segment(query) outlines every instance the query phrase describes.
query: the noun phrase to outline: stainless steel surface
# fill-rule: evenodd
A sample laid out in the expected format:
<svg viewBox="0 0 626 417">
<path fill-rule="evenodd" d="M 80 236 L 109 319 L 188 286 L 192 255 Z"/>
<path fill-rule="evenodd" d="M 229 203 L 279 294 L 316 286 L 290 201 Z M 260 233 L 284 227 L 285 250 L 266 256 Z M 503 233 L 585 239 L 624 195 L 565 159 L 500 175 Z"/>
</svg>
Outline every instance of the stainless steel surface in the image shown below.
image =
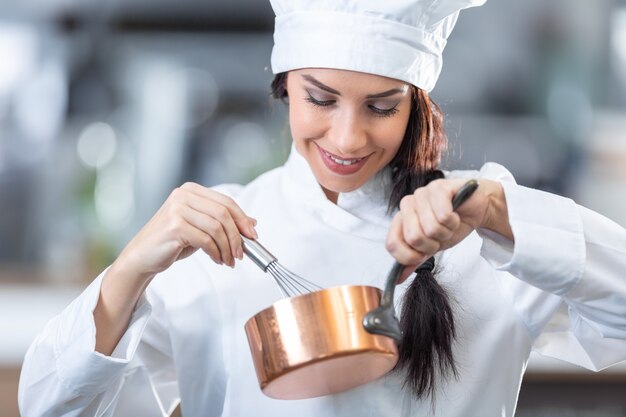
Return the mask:
<svg viewBox="0 0 626 417">
<path fill-rule="evenodd" d="M 322 288 L 307 280 L 288 270 L 278 263 L 277 258 L 271 254 L 268 250 L 257 241 L 242 236 L 244 244 L 244 253 L 258 266 L 265 272 L 269 272 L 274 279 L 284 297 L 289 297 L 304 294 L 315 291 L 321 290 Z"/>
<path fill-rule="evenodd" d="M 241 237 L 243 241 L 243 250 L 246 255 L 258 266 L 266 273 L 269 265 L 278 259 L 274 256 L 264 247 L 257 241 L 248 238 L 242 235 Z"/>
</svg>

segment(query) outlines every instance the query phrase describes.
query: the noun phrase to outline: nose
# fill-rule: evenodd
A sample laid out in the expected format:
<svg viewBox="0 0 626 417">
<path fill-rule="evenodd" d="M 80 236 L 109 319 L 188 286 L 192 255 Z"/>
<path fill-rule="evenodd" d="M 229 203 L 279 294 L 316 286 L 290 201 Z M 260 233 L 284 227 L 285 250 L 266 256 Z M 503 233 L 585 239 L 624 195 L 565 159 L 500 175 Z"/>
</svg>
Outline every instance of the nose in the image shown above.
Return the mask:
<svg viewBox="0 0 626 417">
<path fill-rule="evenodd" d="M 341 154 L 340 156 L 361 156 L 361 150 L 366 147 L 368 139 L 367 136 L 366 125 L 363 121 L 359 120 L 359 115 L 357 110 L 346 109 L 345 111 L 338 112 L 333 121 L 333 125 L 330 132 L 329 138 L 333 144 L 337 152 Z"/>
</svg>

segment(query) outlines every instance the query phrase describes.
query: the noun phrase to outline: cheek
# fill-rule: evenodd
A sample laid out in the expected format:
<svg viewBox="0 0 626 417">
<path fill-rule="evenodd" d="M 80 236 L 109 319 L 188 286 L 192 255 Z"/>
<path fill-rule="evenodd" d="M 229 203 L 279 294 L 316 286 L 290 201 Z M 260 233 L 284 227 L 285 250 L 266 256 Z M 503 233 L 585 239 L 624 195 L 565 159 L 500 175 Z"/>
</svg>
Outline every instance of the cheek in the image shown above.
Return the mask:
<svg viewBox="0 0 626 417">
<path fill-rule="evenodd" d="M 294 139 L 304 139 L 317 138 L 323 135 L 327 128 L 328 123 L 325 117 L 320 112 L 310 108 L 306 103 L 296 102 L 294 103 L 290 103 L 289 110 L 289 116 L 291 132 Z"/>
<path fill-rule="evenodd" d="M 379 121 L 371 132 L 370 136 L 375 141 L 377 146 L 386 150 L 388 158 L 393 157 L 402 144 L 408 122 L 408 115 L 399 116 Z"/>
</svg>

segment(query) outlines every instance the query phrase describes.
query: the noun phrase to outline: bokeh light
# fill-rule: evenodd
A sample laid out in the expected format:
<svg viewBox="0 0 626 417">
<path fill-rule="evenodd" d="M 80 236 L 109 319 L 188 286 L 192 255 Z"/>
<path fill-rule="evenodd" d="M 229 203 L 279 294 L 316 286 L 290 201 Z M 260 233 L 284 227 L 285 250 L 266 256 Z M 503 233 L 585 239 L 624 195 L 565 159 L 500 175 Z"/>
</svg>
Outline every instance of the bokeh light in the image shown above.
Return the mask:
<svg viewBox="0 0 626 417">
<path fill-rule="evenodd" d="M 93 168 L 102 168 L 111 161 L 115 153 L 117 142 L 116 134 L 111 126 L 102 122 L 97 122 L 87 126 L 80 134 L 77 145 L 77 150 L 81 161 L 87 166 Z"/>
</svg>

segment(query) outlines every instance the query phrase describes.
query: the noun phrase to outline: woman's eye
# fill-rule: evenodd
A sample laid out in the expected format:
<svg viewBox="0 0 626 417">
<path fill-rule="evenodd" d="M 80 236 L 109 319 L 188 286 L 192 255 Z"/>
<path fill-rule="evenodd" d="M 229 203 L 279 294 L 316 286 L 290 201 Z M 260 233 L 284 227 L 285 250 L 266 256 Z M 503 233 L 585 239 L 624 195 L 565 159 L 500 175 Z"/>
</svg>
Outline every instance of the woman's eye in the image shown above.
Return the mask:
<svg viewBox="0 0 626 417">
<path fill-rule="evenodd" d="M 393 115 L 398 112 L 398 103 L 392 107 L 382 108 L 384 107 L 378 107 L 372 104 L 368 105 L 368 107 L 376 116 L 381 117 L 389 117 Z M 336 103 L 336 100 L 321 100 L 316 98 L 311 94 L 307 92 L 307 97 L 306 95 L 305 100 L 315 106 L 323 107 L 327 107 L 332 105 Z"/>
<path fill-rule="evenodd" d="M 393 115 L 398 112 L 398 108 L 397 110 L 398 105 L 396 105 L 390 108 L 380 108 L 373 105 L 369 105 L 368 107 L 378 116 L 383 117 L 389 117 Z"/>
<path fill-rule="evenodd" d="M 315 98 L 310 94 L 309 93 L 305 99 L 306 101 L 311 103 L 316 106 L 324 107 L 329 106 L 335 103 L 335 100 L 319 100 Z"/>
</svg>

